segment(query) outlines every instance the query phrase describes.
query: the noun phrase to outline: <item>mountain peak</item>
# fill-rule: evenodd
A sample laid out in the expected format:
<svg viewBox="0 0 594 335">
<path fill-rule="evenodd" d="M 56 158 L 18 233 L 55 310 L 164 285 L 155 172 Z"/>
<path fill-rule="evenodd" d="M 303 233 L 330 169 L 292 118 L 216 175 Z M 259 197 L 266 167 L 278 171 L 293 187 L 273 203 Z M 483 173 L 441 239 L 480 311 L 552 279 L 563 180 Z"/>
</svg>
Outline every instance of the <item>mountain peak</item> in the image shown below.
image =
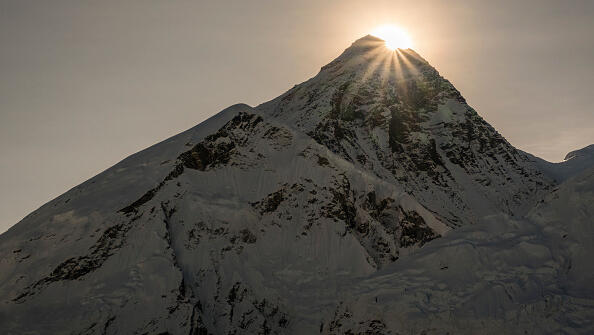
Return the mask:
<svg viewBox="0 0 594 335">
<path fill-rule="evenodd" d="M 411 49 L 400 49 L 392 50 L 386 47 L 386 42 L 382 39 L 373 35 L 368 34 L 356 40 L 335 60 L 323 68 L 327 68 L 329 65 L 337 63 L 343 63 L 349 61 L 353 63 L 360 63 L 364 62 L 368 63 L 381 61 L 383 63 L 422 63 L 429 64 L 417 53 Z"/>
<path fill-rule="evenodd" d="M 433 212 L 449 225 L 454 226 L 474 222 L 479 213 L 473 214 L 471 208 L 476 206 L 477 199 L 452 196 L 452 189 L 467 189 L 469 184 L 474 184 L 478 192 L 487 198 L 480 202 L 494 207 L 487 209 L 481 204 L 480 214 L 502 210 L 512 214 L 523 202 L 507 195 L 512 188 L 528 197 L 532 197 L 536 189 L 527 183 L 515 183 L 515 179 L 525 179 L 545 185 L 550 181 L 542 180 L 525 156 L 513 147 L 469 106 L 458 90 L 424 59 L 411 49 L 398 49 L 393 51 L 385 47 L 383 40 L 372 35 L 367 35 L 357 40 L 339 56 L 327 65 L 313 78 L 293 88 L 279 97 L 256 108 L 268 116 L 278 120 L 309 136 L 341 158 L 374 175 L 389 179 L 403 186 Z M 483 166 L 500 166 L 493 174 L 481 170 Z M 447 208 L 466 208 L 456 215 Z M 499 191 L 492 187 L 495 183 L 508 189 Z M 426 188 L 430 183 L 437 188 Z"/>
</svg>

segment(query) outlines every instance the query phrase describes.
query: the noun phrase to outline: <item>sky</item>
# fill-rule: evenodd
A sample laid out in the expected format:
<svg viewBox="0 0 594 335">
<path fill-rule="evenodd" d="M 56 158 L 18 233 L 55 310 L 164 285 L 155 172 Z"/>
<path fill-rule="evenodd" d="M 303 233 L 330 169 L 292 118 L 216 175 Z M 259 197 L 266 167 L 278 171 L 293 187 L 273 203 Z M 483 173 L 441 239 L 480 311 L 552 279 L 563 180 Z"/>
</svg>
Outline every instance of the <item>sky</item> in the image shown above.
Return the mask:
<svg viewBox="0 0 594 335">
<path fill-rule="evenodd" d="M 413 42 L 413 48 L 458 88 L 471 106 L 515 146 L 550 161 L 561 161 L 567 152 L 594 143 L 594 0 L 555 1 L 549 0 L 527 1 L 356 1 L 352 0 L 330 1 L 173 1 L 138 0 L 62 1 L 0 0 L 0 232 L 4 231 L 38 207 L 132 154 L 195 125 L 231 105 L 241 102 L 254 106 L 271 99 L 313 76 L 353 42 L 381 25 L 394 23 L 409 32 Z"/>
</svg>

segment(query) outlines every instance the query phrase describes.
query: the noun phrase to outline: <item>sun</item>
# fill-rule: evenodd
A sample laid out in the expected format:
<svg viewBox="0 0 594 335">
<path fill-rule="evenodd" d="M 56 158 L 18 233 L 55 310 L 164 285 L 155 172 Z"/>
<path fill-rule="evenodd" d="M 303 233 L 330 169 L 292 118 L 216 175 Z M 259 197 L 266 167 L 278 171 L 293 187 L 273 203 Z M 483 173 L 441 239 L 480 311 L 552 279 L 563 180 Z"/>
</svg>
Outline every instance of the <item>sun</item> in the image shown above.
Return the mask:
<svg viewBox="0 0 594 335">
<path fill-rule="evenodd" d="M 371 34 L 384 40 L 386 47 L 392 50 L 401 49 L 406 49 L 412 47 L 412 41 L 410 37 L 406 31 L 396 26 L 390 25 L 384 25 L 377 28 L 373 30 Z"/>
</svg>

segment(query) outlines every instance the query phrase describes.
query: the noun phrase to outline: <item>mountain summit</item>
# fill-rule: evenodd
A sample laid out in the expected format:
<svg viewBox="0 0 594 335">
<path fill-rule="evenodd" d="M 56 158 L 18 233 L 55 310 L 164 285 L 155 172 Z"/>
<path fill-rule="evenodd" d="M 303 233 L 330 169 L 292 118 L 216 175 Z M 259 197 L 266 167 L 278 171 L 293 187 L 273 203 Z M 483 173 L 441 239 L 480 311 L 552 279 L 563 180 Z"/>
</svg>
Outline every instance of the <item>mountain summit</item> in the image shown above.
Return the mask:
<svg viewBox="0 0 594 335">
<path fill-rule="evenodd" d="M 472 109 L 458 91 L 419 55 L 410 49 L 389 51 L 378 38 L 369 35 L 355 42 L 314 77 L 261 106 L 234 105 L 193 128 L 131 156 L 36 210 L 0 237 L 0 328 L 6 333 L 144 334 L 365 333 L 478 332 L 488 325 L 496 332 L 549 331 L 591 327 L 593 301 L 587 280 L 575 281 L 576 276 L 593 279 L 591 266 L 585 260 L 589 249 L 579 249 L 591 241 L 587 223 L 593 208 L 583 206 L 593 190 L 575 185 L 594 185 L 594 178 L 586 171 L 562 185 L 543 170 L 535 158 L 514 148 Z M 560 224 L 561 214 L 576 211 L 571 225 Z M 568 202 L 563 194 L 579 192 L 578 202 Z"/>
<path fill-rule="evenodd" d="M 458 226 L 476 222 L 477 217 L 501 211 L 511 214 L 520 214 L 530 206 L 540 190 L 546 189 L 552 183 L 537 170 L 529 157 L 512 146 L 474 111 L 451 83 L 442 77 L 427 61 L 410 49 L 393 51 L 386 49 L 382 40 L 369 35 L 356 42 L 334 61 L 324 67 L 316 77 L 292 89 L 280 97 L 256 108 L 269 116 L 294 127 L 357 168 L 399 185 L 450 226 Z"/>
</svg>

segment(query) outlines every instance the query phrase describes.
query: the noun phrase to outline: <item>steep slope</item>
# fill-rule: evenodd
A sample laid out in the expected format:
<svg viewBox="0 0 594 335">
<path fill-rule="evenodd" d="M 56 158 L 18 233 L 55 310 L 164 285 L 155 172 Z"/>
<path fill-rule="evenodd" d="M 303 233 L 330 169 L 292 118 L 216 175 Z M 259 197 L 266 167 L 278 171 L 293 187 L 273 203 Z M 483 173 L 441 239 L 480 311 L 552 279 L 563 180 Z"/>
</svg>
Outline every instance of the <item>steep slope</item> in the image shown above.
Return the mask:
<svg viewBox="0 0 594 335">
<path fill-rule="evenodd" d="M 292 125 L 356 166 L 402 187 L 452 227 L 473 223 L 482 216 L 495 213 L 522 214 L 539 198 L 538 193 L 550 187 L 552 180 L 541 173 L 529 156 L 513 147 L 471 108 L 457 90 L 420 56 L 410 49 L 393 52 L 386 49 L 382 41 L 370 35 L 358 40 L 340 56 L 322 69 L 316 77 L 290 90 L 278 98 L 256 108 L 286 124 Z"/>
<path fill-rule="evenodd" d="M 387 51 L 379 40 L 368 36 L 357 41 L 315 77 L 271 101 L 255 108 L 235 104 L 198 126 L 132 156 L 33 212 L 0 238 L 0 329 L 7 333 L 72 333 L 76 334 L 153 333 L 224 334 L 337 332 L 353 328 L 350 322 L 357 319 L 371 327 L 402 329 L 400 324 L 384 319 L 374 323 L 375 312 L 362 308 L 355 317 L 344 318 L 344 308 L 358 304 L 356 297 L 384 287 L 373 279 L 386 273 L 391 283 L 419 272 L 437 277 L 423 257 L 425 249 L 449 255 L 450 249 L 439 247 L 473 232 L 487 239 L 505 239 L 508 222 L 525 222 L 520 217 L 553 188 L 554 182 L 541 173 L 531 157 L 515 149 L 467 105 L 457 90 L 413 50 Z M 482 224 L 486 217 L 504 218 L 500 223 Z M 413 283 L 424 282 L 421 275 L 411 279 Z M 460 234 L 447 232 L 462 225 Z M 532 226 L 525 228 L 527 234 L 536 234 Z M 509 263 L 496 268 L 506 272 Z M 470 289 L 468 297 L 480 294 Z M 476 267 L 488 267 L 482 260 Z"/>
</svg>

